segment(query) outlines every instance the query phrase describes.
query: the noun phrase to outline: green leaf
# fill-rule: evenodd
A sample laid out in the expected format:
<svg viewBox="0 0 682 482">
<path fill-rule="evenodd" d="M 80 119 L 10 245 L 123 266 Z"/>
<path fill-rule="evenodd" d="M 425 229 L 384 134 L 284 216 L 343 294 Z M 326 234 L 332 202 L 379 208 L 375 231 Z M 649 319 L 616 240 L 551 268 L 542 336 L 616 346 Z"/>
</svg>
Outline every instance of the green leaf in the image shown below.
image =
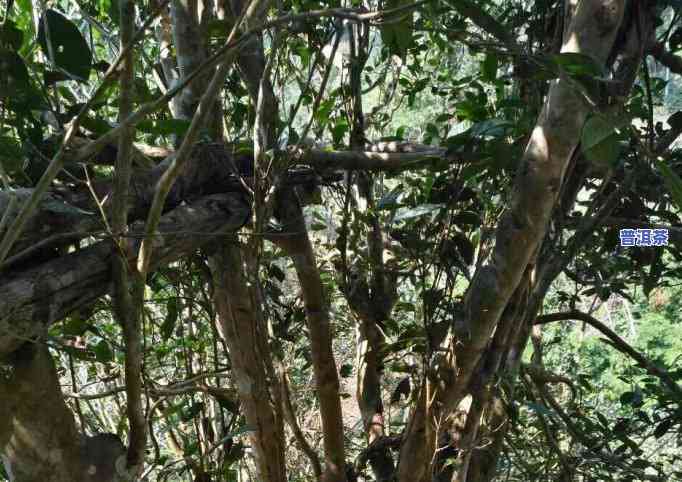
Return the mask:
<svg viewBox="0 0 682 482">
<path fill-rule="evenodd" d="M 62 202 L 55 200 L 51 201 L 44 202 L 44 209 L 51 212 L 59 214 L 74 215 L 93 215 L 93 213 L 81 209 L 65 202 Z"/>
<path fill-rule="evenodd" d="M 618 141 L 617 128 L 619 123 L 608 117 L 600 114 L 589 117 L 583 127 L 581 138 L 581 148 L 586 158 L 591 161 L 600 165 L 609 166 L 614 165 L 617 160 L 620 153 L 620 146 Z"/>
<path fill-rule="evenodd" d="M 102 135 L 110 130 L 111 130 L 111 126 L 108 122 L 103 119 L 98 118 L 89 116 L 85 116 L 81 121 L 81 125 L 85 128 L 89 130 L 98 135 Z"/>
<path fill-rule="evenodd" d="M 609 426 L 609 422 L 607 418 L 601 413 L 600 412 L 596 412 L 596 415 L 600 423 L 604 428 L 608 428 Z"/>
<path fill-rule="evenodd" d="M 285 280 L 286 276 L 283 270 L 273 263 L 269 265 L 268 271 L 270 276 L 274 277 L 276 279 L 281 283 Z"/>
<path fill-rule="evenodd" d="M 353 365 L 351 364 L 342 364 L 339 370 L 341 378 L 348 378 L 352 376 L 353 370 Z"/>
<path fill-rule="evenodd" d="M 514 125 L 510 122 L 502 119 L 493 118 L 491 119 L 487 119 L 483 121 L 475 123 L 470 129 L 471 136 L 486 138 L 500 138 L 506 136 L 509 131 Z"/>
<path fill-rule="evenodd" d="M 672 196 L 673 201 L 678 209 L 682 209 L 682 179 L 665 163 L 658 159 L 657 158 L 656 163 L 663 176 L 666 185 Z"/>
<path fill-rule="evenodd" d="M 106 363 L 110 362 L 114 359 L 114 355 L 109 345 L 105 340 L 102 340 L 91 348 L 94 353 L 96 360 L 102 363 Z"/>
<path fill-rule="evenodd" d="M 485 58 L 481 65 L 481 72 L 483 80 L 490 82 L 492 82 L 496 79 L 499 62 L 498 56 L 493 53 L 488 53 Z"/>
<path fill-rule="evenodd" d="M 167 307 L 167 313 L 163 323 L 160 328 L 162 339 L 165 341 L 169 339 L 172 334 L 177 322 L 179 312 L 178 307 L 177 298 L 170 298 L 167 302 L 166 309 Z"/>
<path fill-rule="evenodd" d="M 46 57 L 52 60 L 56 66 L 64 71 L 77 80 L 87 82 L 92 65 L 92 53 L 86 41 L 75 24 L 55 10 L 48 9 L 41 19 L 38 36 L 38 41 Z M 48 48 L 47 37 L 45 30 L 46 24 L 49 31 L 49 36 L 52 48 Z M 55 57 L 52 58 L 50 50 Z"/>
<path fill-rule="evenodd" d="M 568 74 L 572 76 L 586 76 L 599 77 L 604 75 L 604 69 L 591 56 L 579 53 L 572 53 L 561 53 L 550 56 L 550 59 L 561 69 Z"/>
<path fill-rule="evenodd" d="M 224 397 L 215 397 L 215 399 L 220 406 L 222 408 L 234 414 L 238 413 L 239 408 L 239 404 L 234 401 Z"/>
<path fill-rule="evenodd" d="M 20 49 L 23 41 L 23 33 L 12 20 L 6 19 L 0 26 L 0 47 L 16 51 Z"/>
<path fill-rule="evenodd" d="M 343 119 L 338 120 L 330 130 L 331 130 L 334 145 L 338 145 L 342 142 L 345 135 L 347 133 L 350 131 L 350 127 L 346 119 L 342 118 Z"/>
<path fill-rule="evenodd" d="M 468 265 L 472 265 L 474 261 L 475 251 L 475 247 L 464 234 L 460 233 L 456 233 L 452 240 L 457 247 L 457 249 L 462 258 L 466 263 Z"/>
<path fill-rule="evenodd" d="M 195 402 L 185 409 L 182 410 L 180 416 L 181 421 L 186 422 L 190 421 L 200 414 L 206 404 L 203 402 Z"/>
<path fill-rule="evenodd" d="M 112 23 L 119 25 L 120 21 L 120 16 L 119 1 L 117 0 L 99 0 L 99 10 L 103 16 L 108 15 Z"/>
<path fill-rule="evenodd" d="M 320 103 L 318 108 L 314 115 L 315 121 L 321 125 L 325 125 L 329 120 L 330 115 L 334 107 L 334 99 L 326 99 Z"/>
<path fill-rule="evenodd" d="M 26 66 L 23 60 L 16 52 L 8 50 L 0 49 L 0 99 L 11 98 L 20 95 L 26 96 L 30 91 L 29 74 Z"/>
<path fill-rule="evenodd" d="M 402 58 L 406 56 L 407 50 L 414 45 L 414 12 L 410 10 L 395 21 L 392 17 L 390 22 L 381 23 L 381 34 L 383 43 L 387 46 L 391 55 L 396 55 Z M 389 0 L 383 5 L 386 10 L 394 9 L 410 3 L 410 0 Z"/>
<path fill-rule="evenodd" d="M 24 155 L 21 145 L 13 138 L 5 136 L 0 136 L 0 163 L 8 173 L 15 173 L 21 171 Z"/>
<path fill-rule="evenodd" d="M 658 439 L 665 435 L 672 427 L 674 423 L 674 418 L 668 418 L 657 425 L 653 433 L 656 439 Z"/>
<path fill-rule="evenodd" d="M 377 210 L 385 210 L 394 208 L 398 206 L 398 201 L 400 197 L 404 190 L 402 183 L 389 192 L 383 195 L 381 199 L 377 202 Z"/>
<path fill-rule="evenodd" d="M 426 128 L 426 133 L 425 138 L 427 137 L 432 138 L 436 137 L 435 138 L 439 137 L 439 131 L 438 126 L 433 123 L 427 123 Z"/>
<path fill-rule="evenodd" d="M 592 116 L 586 121 L 582 133 L 581 140 L 583 150 L 589 150 L 613 135 L 614 133 L 614 126 L 605 116 L 597 114 Z"/>
<path fill-rule="evenodd" d="M 394 218 L 394 222 L 402 221 L 434 213 L 439 211 L 445 206 L 442 204 L 424 204 L 411 208 L 402 208 L 397 211 Z"/>
<path fill-rule="evenodd" d="M 481 224 L 481 220 L 480 215 L 472 211 L 463 211 L 452 217 L 452 221 L 454 225 L 461 226 L 467 226 L 476 227 Z"/>
<path fill-rule="evenodd" d="M 71 76 L 61 71 L 52 71 L 47 70 L 43 74 L 44 83 L 47 88 L 59 82 L 66 80 L 70 80 Z"/>
<path fill-rule="evenodd" d="M 88 319 L 87 321 L 79 316 L 73 316 L 68 319 L 64 324 L 63 331 L 64 335 L 73 336 L 82 336 L 86 332 L 89 327 Z"/>
<path fill-rule="evenodd" d="M 682 128 L 682 111 L 678 111 L 671 115 L 670 115 L 667 121 L 671 128 Z"/>
<path fill-rule="evenodd" d="M 206 34 L 209 38 L 218 39 L 226 39 L 234 24 L 234 22 L 228 19 L 213 19 L 207 22 L 205 29 Z"/>
<path fill-rule="evenodd" d="M 642 402 L 642 394 L 640 390 L 631 391 L 625 392 L 621 395 L 620 400 L 621 404 L 626 405 L 631 405 L 636 407 L 641 406 Z"/>
<path fill-rule="evenodd" d="M 476 2 L 468 0 L 456 0 L 450 4 L 456 9 L 459 14 L 473 22 L 474 24 L 506 43 L 509 43 L 511 36 L 507 27 L 482 8 L 481 4 L 485 5 L 485 2 Z"/>
<path fill-rule="evenodd" d="M 528 406 L 527 407 L 538 415 L 551 416 L 552 414 L 545 406 L 537 403 L 530 402 L 526 402 L 524 405 Z"/>
<path fill-rule="evenodd" d="M 301 59 L 302 64 L 304 67 L 308 67 L 310 63 L 311 57 L 311 51 L 305 44 L 301 43 L 302 44 L 296 45 L 295 49 L 294 49 L 296 53 Z"/>
</svg>

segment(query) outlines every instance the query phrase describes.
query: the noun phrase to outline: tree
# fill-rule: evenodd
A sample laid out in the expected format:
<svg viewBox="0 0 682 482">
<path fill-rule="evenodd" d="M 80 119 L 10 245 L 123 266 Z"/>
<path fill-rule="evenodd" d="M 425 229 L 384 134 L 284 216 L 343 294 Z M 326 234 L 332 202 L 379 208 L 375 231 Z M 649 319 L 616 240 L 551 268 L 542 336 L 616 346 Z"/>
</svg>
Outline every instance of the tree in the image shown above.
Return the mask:
<svg viewBox="0 0 682 482">
<path fill-rule="evenodd" d="M 118 2 L 7 2 L 0 30 L 0 385 L 0 441 L 6 478 L 13 481 L 172 480 L 467 481 L 491 481 L 504 470 L 518 480 L 540 480 L 539 467 L 554 481 L 588 477 L 662 480 L 681 467 L 671 458 L 645 459 L 639 447 L 680 427 L 680 370 L 652 358 L 583 307 L 583 300 L 631 299 L 638 286 L 647 296 L 680 277 L 679 218 L 682 196 L 677 138 L 682 131 L 678 112 L 658 123 L 663 82 L 649 71 L 654 60 L 677 73 L 679 6 L 674 2 L 595 0 L 556 2 L 420 2 L 358 3 L 151 1 L 146 5 Z M 647 386 L 621 395 L 640 422 L 613 421 L 579 402 L 572 374 L 555 373 L 542 333 L 548 323 L 579 320 L 602 334 L 608 344 L 640 367 L 631 373 Z M 654 248 L 618 246 L 619 228 L 668 230 L 669 244 Z M 533 433 L 540 433 L 542 450 L 532 445 Z M 347 420 L 357 414 L 359 431 Z"/>
</svg>

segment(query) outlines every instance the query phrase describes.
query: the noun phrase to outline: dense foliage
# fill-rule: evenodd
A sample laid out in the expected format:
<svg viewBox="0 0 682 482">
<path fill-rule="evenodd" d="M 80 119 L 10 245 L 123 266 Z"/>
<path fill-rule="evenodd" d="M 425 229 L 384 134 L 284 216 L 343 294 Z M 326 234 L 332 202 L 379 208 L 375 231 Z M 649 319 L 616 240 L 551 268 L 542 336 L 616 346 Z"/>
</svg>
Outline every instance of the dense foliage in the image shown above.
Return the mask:
<svg viewBox="0 0 682 482">
<path fill-rule="evenodd" d="M 106 481 L 118 475 L 151 480 L 305 481 L 682 480 L 682 297 L 682 180 L 680 88 L 682 25 L 679 1 L 545 0 L 383 2 L 283 0 L 276 2 L 8 0 L 0 4 L 0 440 L 5 480 L 92 480 L 60 478 L 62 464 L 43 454 L 70 438 L 85 437 L 73 450 Z M 622 247 L 620 229 L 666 228 L 669 242 L 661 246 Z M 114 450 L 89 448 L 98 434 L 116 434 Z M 590 48 L 592 29 L 599 32 L 598 48 Z"/>
</svg>

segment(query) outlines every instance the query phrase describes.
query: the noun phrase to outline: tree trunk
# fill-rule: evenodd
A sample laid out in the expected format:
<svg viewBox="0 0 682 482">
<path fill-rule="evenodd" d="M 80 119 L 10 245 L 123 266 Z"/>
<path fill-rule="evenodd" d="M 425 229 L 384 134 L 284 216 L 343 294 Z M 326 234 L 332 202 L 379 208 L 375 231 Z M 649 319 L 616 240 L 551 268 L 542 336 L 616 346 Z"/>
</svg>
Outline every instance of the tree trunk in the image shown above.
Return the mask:
<svg viewBox="0 0 682 482">
<path fill-rule="evenodd" d="M 339 390 L 339 379 L 332 347 L 332 337 L 329 319 L 329 308 L 302 210 L 292 186 L 279 186 L 275 202 L 282 222 L 287 227 L 285 236 L 279 238 L 280 244 L 292 259 L 299 279 L 309 333 L 317 395 L 320 405 L 325 453 L 325 470 L 322 477 L 323 482 L 346 482 L 346 474 L 343 424 Z M 278 106 L 271 82 L 266 73 L 262 37 L 256 41 L 250 42 L 248 47 L 239 54 L 237 61 L 241 73 L 255 106 L 260 106 L 263 125 L 256 127 L 265 129 L 262 149 L 272 149 L 277 147 Z M 243 8 L 243 2 L 236 0 L 231 3 L 229 11 L 234 19 Z M 277 180 L 286 172 L 277 172 L 269 181 Z M 262 19 L 266 13 L 263 9 Z"/>
<path fill-rule="evenodd" d="M 261 345 L 260 340 L 267 335 L 258 319 L 258 312 L 254 307 L 253 293 L 248 289 L 240 248 L 235 238 L 228 244 L 218 246 L 211 256 L 210 263 L 213 282 L 213 297 L 219 324 L 219 331 L 227 344 L 232 364 L 232 374 L 238 391 L 242 409 L 250 429 L 249 435 L 255 452 L 255 457 L 259 475 L 258 480 L 265 482 L 286 482 L 284 433 L 281 419 L 277 415 L 268 387 L 277 381 L 267 379 L 266 364 L 271 363 L 264 357 L 270 357 L 270 352 L 263 353 L 263 347 L 268 347 L 267 343 Z"/>
<path fill-rule="evenodd" d="M 305 222 L 303 213 L 293 192 L 289 191 L 280 195 L 277 201 L 279 208 L 282 212 L 282 221 L 288 228 L 286 235 L 282 237 L 280 244 L 293 261 L 301 287 L 301 293 L 305 307 L 307 324 L 309 332 L 313 366 L 322 422 L 325 452 L 325 472 L 322 479 L 325 482 L 346 482 L 346 477 L 343 420 L 340 399 L 340 384 L 333 350 L 328 301 L 326 296 Z"/>
<path fill-rule="evenodd" d="M 116 481 L 117 467 L 125 468 L 125 448 L 118 437 L 112 434 L 102 434 L 86 438 L 77 430 L 73 414 L 64 401 L 59 384 L 59 380 L 51 355 L 45 345 L 26 343 L 21 349 L 14 353 L 11 360 L 1 368 L 4 372 L 0 376 L 0 391 L 3 395 L 0 399 L 0 450 L 3 454 L 3 462 L 12 482 L 112 482 Z"/>
<path fill-rule="evenodd" d="M 427 462 L 423 457 L 411 457 L 410 451 L 417 451 L 420 446 L 433 444 L 433 432 L 456 408 L 471 389 L 471 382 L 503 312 L 544 236 L 561 187 L 566 169 L 580 140 L 582 128 L 591 108 L 584 96 L 571 79 L 562 77 L 551 84 L 544 106 L 529 141 L 516 177 L 510 208 L 502 218 L 496 232 L 496 243 L 490 262 L 477 271 L 469 287 L 465 301 L 466 315 L 465 323 L 458 329 L 452 341 L 450 354 L 444 362 L 451 367 L 444 372 L 440 385 L 446 388 L 437 390 L 426 410 L 416 410 L 406 432 L 406 440 L 402 448 L 398 480 L 405 482 L 427 478 L 424 467 Z M 565 22 L 562 53 L 580 53 L 589 56 L 602 67 L 610 54 L 623 17 L 625 2 L 621 0 L 595 0 L 583 1 L 567 0 L 569 16 Z M 452 480 L 461 480 L 456 472 Z M 431 407 L 436 413 L 427 413 Z"/>
</svg>

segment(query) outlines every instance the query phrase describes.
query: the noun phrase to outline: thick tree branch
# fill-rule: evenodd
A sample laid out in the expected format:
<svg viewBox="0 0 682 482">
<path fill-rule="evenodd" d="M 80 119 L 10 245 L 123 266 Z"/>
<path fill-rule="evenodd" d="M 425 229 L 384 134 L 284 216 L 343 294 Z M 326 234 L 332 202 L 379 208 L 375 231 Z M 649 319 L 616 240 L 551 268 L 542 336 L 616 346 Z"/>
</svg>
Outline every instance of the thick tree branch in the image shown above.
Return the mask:
<svg viewBox="0 0 682 482">
<path fill-rule="evenodd" d="M 12 481 L 29 482 L 115 482 L 119 480 L 116 469 L 124 464 L 125 450 L 119 438 L 113 434 L 99 434 L 88 438 L 78 431 L 73 415 L 65 402 L 60 388 L 58 374 L 51 356 L 46 346 L 42 344 L 26 344 L 9 361 L 7 367 L 10 376 L 0 377 L 0 391 L 3 395 L 0 399 L 0 445 L 2 449 L 3 461 Z"/>
<path fill-rule="evenodd" d="M 232 56 L 228 56 L 219 65 L 212 77 L 205 92 L 204 92 L 180 147 L 173 158 L 168 168 L 159 179 L 148 215 L 145 230 L 145 234 L 138 257 L 137 269 L 144 280 L 154 247 L 153 237 L 161 217 L 163 207 L 174 183 L 180 176 L 193 148 L 207 114 L 211 111 L 218 93 L 222 87 L 225 76 L 231 64 Z M 254 0 L 235 23 L 227 39 L 227 44 L 231 44 L 236 36 L 242 22 L 247 21 L 253 17 L 259 5 L 259 0 Z"/>
<path fill-rule="evenodd" d="M 317 265 L 314 251 L 307 230 L 301 209 L 292 192 L 281 193 L 277 203 L 280 209 L 285 209 L 283 219 L 287 227 L 287 235 L 280 239 L 280 245 L 293 261 L 301 288 L 301 294 L 305 308 L 314 370 L 317 395 L 320 405 L 320 412 L 324 437 L 326 471 L 323 480 L 331 482 L 346 482 L 343 420 L 340 399 L 340 384 L 332 344 L 332 336 L 328 301 Z"/>
<path fill-rule="evenodd" d="M 110 79 L 116 72 L 120 64 L 128 54 L 158 14 L 165 5 L 165 1 L 156 12 L 150 15 L 143 25 L 135 34 L 131 42 L 124 47 L 104 75 L 102 80 L 94 92 L 80 110 L 76 117 L 71 121 L 63 142 L 33 191 L 31 196 L 23 205 L 21 210 L 12 223 L 0 242 L 0 264 L 4 261 L 14 243 L 22 233 L 28 220 L 35 211 L 42 198 L 61 169 L 65 159 L 65 155 L 71 141 L 77 133 L 80 123 L 107 85 Z"/>
<path fill-rule="evenodd" d="M 466 161 L 446 159 L 444 150 L 433 148 L 433 149 L 414 152 L 390 152 L 346 151 L 332 151 L 320 149 L 292 149 L 290 153 L 295 162 L 313 167 L 322 170 L 357 170 L 380 171 L 396 171 L 422 168 L 441 163 L 445 160 L 454 163 L 466 163 Z"/>
<path fill-rule="evenodd" d="M 466 300 L 466 323 L 458 333 L 453 347 L 457 361 L 458 375 L 456 384 L 449 391 L 446 405 L 450 408 L 456 406 L 467 387 L 471 376 L 507 303 L 544 235 L 561 186 L 566 168 L 578 144 L 582 128 L 590 109 L 582 96 L 568 79 L 561 78 L 551 85 L 543 110 L 529 140 L 517 177 L 510 208 L 502 218 L 496 232 L 496 241 L 491 262 L 477 271 L 468 290 Z M 564 37 L 563 53 L 585 53 L 601 64 L 606 62 L 623 17 L 624 1 L 594 0 L 579 3 Z"/>
<path fill-rule="evenodd" d="M 89 304 L 109 292 L 111 280 L 110 260 L 112 243 L 106 240 L 22 271 L 9 273 L 0 276 L 0 360 L 14 351 L 25 341 L 44 335 L 46 327 L 62 319 L 74 311 Z M 204 197 L 191 204 L 180 206 L 162 216 L 155 239 L 156 249 L 150 264 L 151 270 L 156 268 L 194 251 L 211 239 L 237 230 L 244 225 L 251 212 L 239 194 L 228 193 Z M 130 256 L 127 261 L 133 262 L 139 248 L 139 238 L 143 232 L 143 223 L 136 223 L 130 228 L 125 250 Z"/>
<path fill-rule="evenodd" d="M 233 377 L 247 423 L 251 426 L 250 439 L 254 449 L 259 481 L 268 482 L 286 482 L 285 453 L 282 420 L 279 420 L 270 397 L 266 367 L 270 353 L 263 353 L 259 342 L 261 334 L 259 328 L 260 322 L 252 293 L 248 287 L 239 243 L 232 238 L 228 244 L 222 243 L 217 246 L 210 259 L 210 266 L 213 285 L 213 297 L 219 324 L 219 330 L 229 349 Z"/>
</svg>

